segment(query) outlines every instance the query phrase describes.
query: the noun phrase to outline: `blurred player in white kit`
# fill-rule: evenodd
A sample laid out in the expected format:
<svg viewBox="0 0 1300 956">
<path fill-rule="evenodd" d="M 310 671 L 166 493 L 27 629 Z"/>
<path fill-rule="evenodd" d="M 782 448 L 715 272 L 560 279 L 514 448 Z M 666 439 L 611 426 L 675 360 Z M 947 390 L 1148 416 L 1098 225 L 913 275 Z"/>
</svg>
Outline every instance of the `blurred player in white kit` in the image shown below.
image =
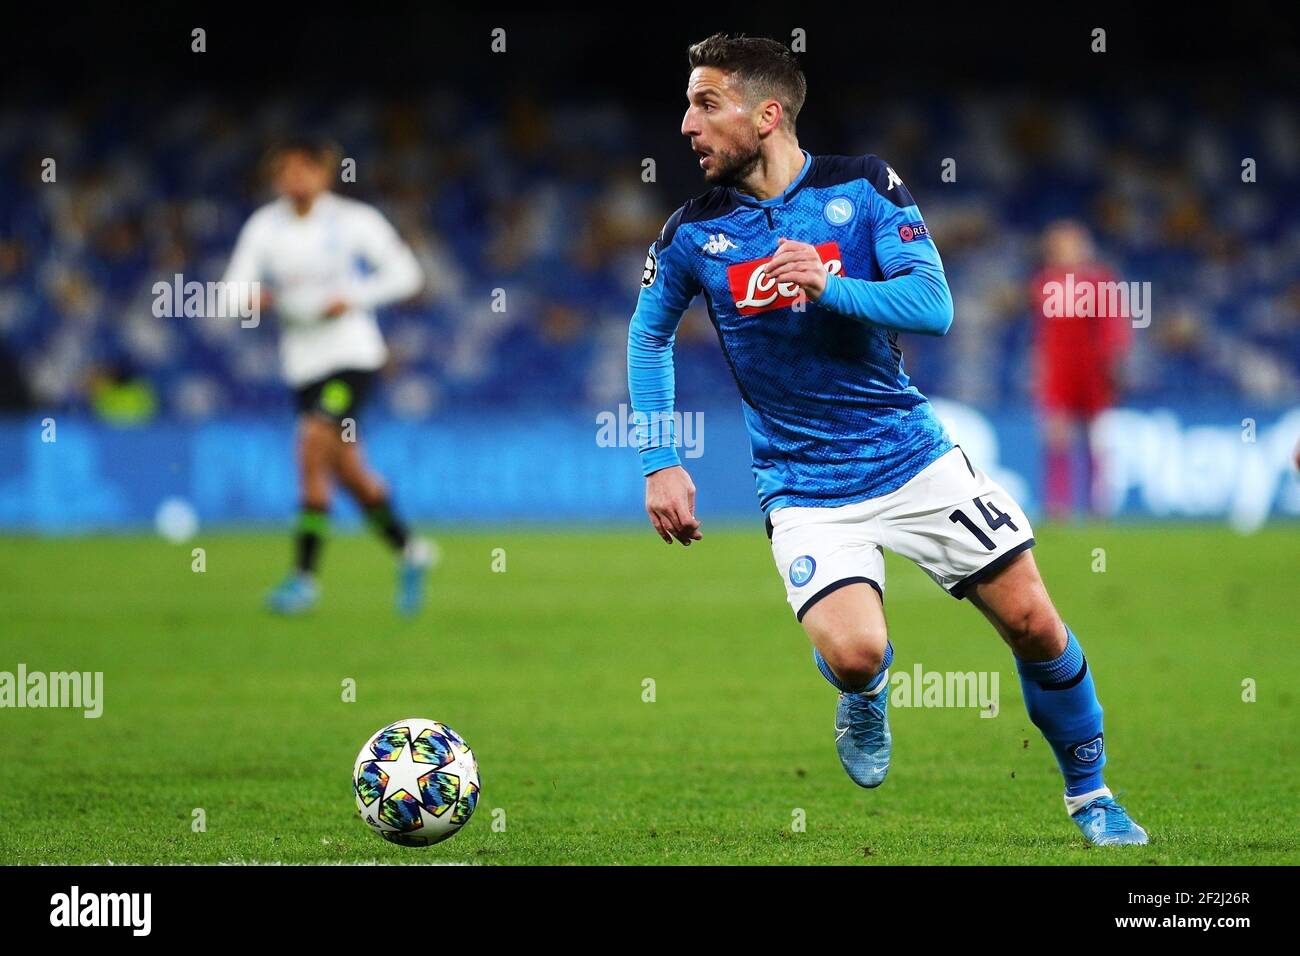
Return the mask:
<svg viewBox="0 0 1300 956">
<path fill-rule="evenodd" d="M 355 418 L 388 355 L 374 310 L 411 297 L 422 288 L 425 278 L 414 254 L 383 215 L 370 205 L 331 193 L 329 186 L 339 161 L 337 150 L 326 141 L 300 137 L 280 143 L 268 156 L 271 179 L 279 198 L 254 212 L 242 229 L 224 277 L 231 295 L 247 307 L 273 311 L 279 319 L 282 369 L 287 383 L 295 390 L 299 424 L 297 442 L 301 506 L 295 533 L 295 568 L 268 596 L 268 607 L 279 614 L 301 614 L 315 607 L 320 593 L 316 572 L 336 482 L 352 495 L 372 525 L 399 555 L 397 609 L 404 614 L 414 614 L 423 603 L 425 580 L 433 558 L 432 543 L 413 535 L 395 513 L 386 484 L 365 462 Z"/>
</svg>

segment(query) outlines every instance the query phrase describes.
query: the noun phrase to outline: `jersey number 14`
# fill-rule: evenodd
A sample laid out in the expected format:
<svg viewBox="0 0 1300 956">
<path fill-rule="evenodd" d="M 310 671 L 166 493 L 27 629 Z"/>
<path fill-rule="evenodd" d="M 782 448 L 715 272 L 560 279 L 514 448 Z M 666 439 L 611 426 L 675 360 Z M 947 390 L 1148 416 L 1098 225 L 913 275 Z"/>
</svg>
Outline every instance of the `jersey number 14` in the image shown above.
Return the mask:
<svg viewBox="0 0 1300 956">
<path fill-rule="evenodd" d="M 991 501 L 987 504 L 978 498 L 971 499 L 979 510 L 982 517 L 989 530 L 994 531 L 1004 526 L 1009 527 L 1013 532 L 1018 530 L 1010 516 L 1000 511 Z M 949 516 L 951 522 L 960 524 L 970 531 L 986 550 L 993 551 L 996 547 L 994 542 L 962 509 L 956 509 Z"/>
</svg>

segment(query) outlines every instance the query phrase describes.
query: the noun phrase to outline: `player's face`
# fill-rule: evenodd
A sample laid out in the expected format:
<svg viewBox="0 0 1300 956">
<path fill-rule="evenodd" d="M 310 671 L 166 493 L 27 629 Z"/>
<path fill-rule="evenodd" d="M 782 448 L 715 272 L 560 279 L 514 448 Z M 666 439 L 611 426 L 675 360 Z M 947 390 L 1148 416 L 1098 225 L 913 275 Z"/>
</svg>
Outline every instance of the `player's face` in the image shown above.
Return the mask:
<svg viewBox="0 0 1300 956">
<path fill-rule="evenodd" d="M 1047 231 L 1044 243 L 1046 261 L 1052 265 L 1068 267 L 1075 266 L 1090 260 L 1093 255 L 1092 241 L 1088 231 L 1079 223 L 1068 221 L 1055 224 Z"/>
<path fill-rule="evenodd" d="M 730 186 L 739 184 L 757 165 L 761 158 L 761 142 L 753 109 L 746 104 L 743 92 L 734 84 L 732 75 L 713 67 L 697 67 L 692 72 L 688 83 L 687 94 L 689 104 L 680 131 L 689 138 L 707 182 L 716 185 Z"/>
<path fill-rule="evenodd" d="M 325 166 L 313 157 L 299 151 L 289 151 L 279 158 L 276 164 L 274 180 L 275 188 L 280 195 L 296 203 L 311 201 L 328 187 L 329 173 Z"/>
</svg>

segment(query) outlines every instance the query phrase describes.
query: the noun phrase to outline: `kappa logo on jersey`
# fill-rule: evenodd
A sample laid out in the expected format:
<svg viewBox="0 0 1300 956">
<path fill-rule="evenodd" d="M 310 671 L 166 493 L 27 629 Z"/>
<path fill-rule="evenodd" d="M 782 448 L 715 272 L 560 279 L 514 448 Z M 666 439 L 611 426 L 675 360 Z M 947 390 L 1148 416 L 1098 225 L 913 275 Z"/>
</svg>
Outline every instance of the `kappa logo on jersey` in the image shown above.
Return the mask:
<svg viewBox="0 0 1300 956">
<path fill-rule="evenodd" d="M 902 186 L 903 184 L 901 179 L 892 168 L 887 166 L 887 190 L 892 190 L 896 186 Z"/>
<path fill-rule="evenodd" d="M 910 242 L 918 238 L 922 238 L 928 235 L 928 231 L 926 225 L 921 221 L 917 221 L 909 224 L 905 224 L 898 227 L 898 231 L 900 238 L 903 242 Z"/>
<path fill-rule="evenodd" d="M 801 587 L 809 582 L 815 574 L 816 564 L 815 559 L 807 554 L 796 558 L 791 564 L 789 570 L 789 577 L 792 584 L 797 587 Z"/>
<path fill-rule="evenodd" d="M 1089 763 L 1096 762 L 1101 756 L 1103 752 L 1103 736 L 1100 735 L 1095 738 L 1085 743 L 1077 745 L 1073 749 L 1074 756 L 1081 761 Z"/>
<path fill-rule="evenodd" d="M 649 250 L 645 263 L 641 280 L 642 287 L 649 287 L 653 285 L 657 276 L 657 257 L 653 244 Z"/>
<path fill-rule="evenodd" d="M 731 249 L 738 248 L 738 244 L 722 233 L 714 235 L 709 235 L 707 242 L 700 246 L 701 251 L 711 255 L 716 255 Z"/>
<path fill-rule="evenodd" d="M 751 315 L 775 309 L 792 306 L 803 295 L 800 287 L 794 282 L 777 282 L 766 275 L 764 267 L 771 261 L 770 257 L 730 266 L 727 271 L 728 282 L 739 315 Z M 843 263 L 837 242 L 832 241 L 814 246 L 829 276 L 843 274 Z"/>
<path fill-rule="evenodd" d="M 833 225 L 844 225 L 852 220 L 855 210 L 853 203 L 847 197 L 836 197 L 827 202 L 824 208 L 824 218 Z"/>
</svg>

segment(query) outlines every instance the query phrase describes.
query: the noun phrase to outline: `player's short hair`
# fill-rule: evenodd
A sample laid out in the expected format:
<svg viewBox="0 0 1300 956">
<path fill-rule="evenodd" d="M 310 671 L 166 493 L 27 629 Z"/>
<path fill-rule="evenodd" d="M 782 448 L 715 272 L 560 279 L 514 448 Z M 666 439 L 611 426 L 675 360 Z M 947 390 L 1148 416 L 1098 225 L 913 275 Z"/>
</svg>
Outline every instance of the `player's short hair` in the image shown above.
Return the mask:
<svg viewBox="0 0 1300 956">
<path fill-rule="evenodd" d="M 264 155 L 264 168 L 268 174 L 273 173 L 278 162 L 288 154 L 295 153 L 306 156 L 319 165 L 331 170 L 337 166 L 342 154 L 341 146 L 328 137 L 311 134 L 293 134 L 281 138 L 272 143 Z"/>
<path fill-rule="evenodd" d="M 688 61 L 691 68 L 712 67 L 736 75 L 752 98 L 776 98 L 783 107 L 783 121 L 792 130 L 806 97 L 807 85 L 805 76 L 792 52 L 779 42 L 768 38 L 737 36 L 718 33 L 689 46 Z"/>
</svg>

